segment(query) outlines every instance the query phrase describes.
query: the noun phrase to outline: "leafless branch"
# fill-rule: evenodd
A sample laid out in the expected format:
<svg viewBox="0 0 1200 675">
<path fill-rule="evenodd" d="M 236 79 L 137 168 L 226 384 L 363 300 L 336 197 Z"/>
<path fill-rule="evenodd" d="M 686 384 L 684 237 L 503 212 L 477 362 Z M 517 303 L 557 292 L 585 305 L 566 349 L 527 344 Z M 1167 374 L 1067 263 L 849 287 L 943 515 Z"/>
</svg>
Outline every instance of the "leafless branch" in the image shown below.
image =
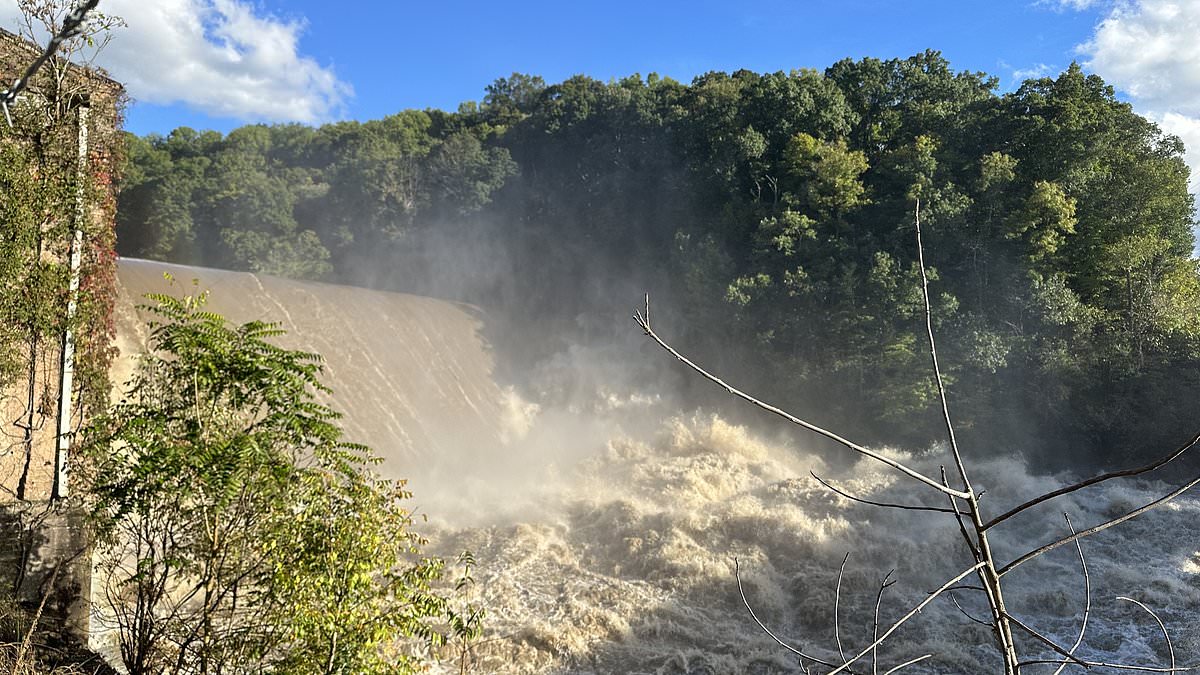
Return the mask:
<svg viewBox="0 0 1200 675">
<path fill-rule="evenodd" d="M 856 502 L 879 507 L 900 509 L 904 510 L 925 511 L 948 513 L 953 513 L 955 512 L 948 508 L 934 507 L 921 505 L 909 505 L 890 503 L 878 502 L 854 496 L 834 486 L 820 477 L 814 472 L 810 471 L 810 475 L 825 487 L 841 496 Z"/>
<path fill-rule="evenodd" d="M 834 604 L 834 633 L 841 664 L 834 667 L 789 645 L 767 628 L 754 612 L 745 594 L 737 561 L 735 565 L 739 594 L 755 622 L 777 643 L 801 658 L 801 665 L 807 672 L 806 660 L 833 668 L 826 675 L 853 672 L 851 666 L 870 653 L 872 675 L 879 675 L 878 649 L 898 628 L 943 593 L 954 590 L 983 591 L 993 619 L 989 622 L 970 615 L 951 592 L 951 599 L 960 612 L 971 621 L 991 628 L 1003 658 L 1005 675 L 1018 675 L 1022 666 L 1038 664 L 1056 664 L 1055 675 L 1060 675 L 1066 666 L 1099 667 L 1148 672 L 1185 672 L 1199 667 L 1177 668 L 1173 648 L 1166 626 L 1148 607 L 1128 598 L 1120 598 L 1140 605 L 1155 618 L 1167 641 L 1172 667 L 1164 668 L 1087 661 L 1075 656 L 1086 635 L 1091 611 L 1091 583 L 1080 539 L 1121 523 L 1168 502 L 1200 483 L 1200 476 L 1167 495 L 1111 520 L 1079 532 L 1064 513 L 1071 535 L 1025 553 L 1003 567 L 997 565 L 988 536 L 989 529 L 1038 504 L 1114 478 L 1144 474 L 1168 464 L 1200 443 L 1200 433 L 1185 445 L 1146 466 L 1104 474 L 1040 495 L 984 523 L 979 506 L 979 495 L 973 489 L 953 425 L 933 327 L 929 280 L 922 240 L 920 203 L 917 199 L 915 211 L 916 244 L 929 353 L 943 421 L 961 489 L 952 487 L 944 465 L 940 470 L 940 482 L 916 470 L 745 393 L 697 365 L 661 338 L 651 327 L 648 295 L 643 309 L 634 313 L 634 319 L 646 335 L 687 367 L 739 399 L 892 468 L 946 495 L 948 508 L 874 501 L 850 494 L 810 472 L 814 479 L 836 494 L 856 502 L 879 507 L 953 514 L 975 563 L 939 588 L 880 634 L 881 601 L 893 572 L 889 571 L 880 584 L 876 600 L 872 628 L 872 643 L 848 659 L 840 634 L 840 597 L 848 553 L 839 568 Z M 1011 615 L 1005 606 L 1001 576 L 1031 559 L 1071 542 L 1075 542 L 1084 579 L 1085 606 L 1077 640 L 1068 650 Z M 1051 649 L 1063 658 L 1020 661 L 1013 633 L 1013 625 Z M 978 574 L 980 586 L 960 584 L 963 578 L 973 573 Z M 884 675 L 929 658 L 928 654 L 890 669 Z"/>
<path fill-rule="evenodd" d="M 1077 665 L 1086 665 L 1085 662 L 1077 658 L 1070 652 L 1037 631 L 1031 628 L 1012 615 L 1007 615 L 1010 622 L 1037 640 Z"/>
<path fill-rule="evenodd" d="M 994 624 L 986 621 L 981 620 L 973 616 L 964 609 L 953 594 L 953 589 L 948 589 L 948 596 L 962 615 L 973 622 L 990 628 L 994 628 Z"/>
<path fill-rule="evenodd" d="M 947 487 L 901 463 L 884 456 L 849 440 L 833 432 L 801 419 L 773 405 L 764 402 L 734 387 L 715 375 L 710 373 L 684 356 L 661 338 L 652 328 L 642 312 L 638 311 L 634 315 L 635 320 L 643 332 L 678 360 L 713 383 L 725 389 L 729 393 L 748 402 L 761 409 L 776 415 L 812 432 L 834 441 L 855 452 L 867 456 L 941 492 L 964 499 L 968 497 L 967 493 Z"/>
<path fill-rule="evenodd" d="M 1074 663 L 1070 665 L 1079 665 L 1085 668 L 1106 668 L 1142 672 L 1163 673 L 1190 672 L 1200 670 L 1200 665 L 1170 668 L 1164 667 L 1155 667 L 1082 660 L 1079 664 Z M 1041 659 L 1033 659 L 1019 662 L 1019 666 L 1059 663 L 1059 660 Z"/>
<path fill-rule="evenodd" d="M 825 666 L 834 667 L 835 664 L 814 657 L 788 644 L 779 637 L 766 626 L 757 616 L 749 602 L 745 594 L 740 576 L 740 561 L 735 558 L 735 577 L 737 582 L 739 593 L 744 604 L 754 620 L 762 630 L 778 644 L 803 659 L 805 658 Z M 839 668 L 840 671 L 844 666 Z"/>
<path fill-rule="evenodd" d="M 873 627 L 872 638 L 878 646 L 879 617 L 883 594 L 888 587 L 895 583 L 894 581 L 889 581 L 895 570 L 893 569 L 888 572 L 881 582 L 877 595 L 873 620 Z M 873 675 L 878 675 L 877 645 L 872 651 L 872 671 Z"/>
<path fill-rule="evenodd" d="M 986 590 L 994 622 L 994 631 L 998 645 L 1004 658 L 1006 675 L 1017 675 L 1017 655 L 1012 631 L 1008 623 L 1002 588 L 994 557 L 986 534 L 977 496 L 971 484 L 955 434 L 937 354 L 935 336 L 932 323 L 932 309 L 921 229 L 920 199 L 916 198 L 914 224 L 926 328 L 932 368 L 938 391 L 942 414 L 952 455 L 965 493 L 966 514 L 959 514 L 959 505 L 951 499 L 951 507 L 955 510 L 964 538 L 974 557 L 982 566 L 979 571 L 980 581 Z M 967 532 L 964 522 L 964 515 L 970 518 L 974 536 Z M 942 472 L 942 484 L 948 488 L 949 484 L 943 467 Z"/>
<path fill-rule="evenodd" d="M 1166 465 L 1181 456 L 1200 443 L 1200 434 L 1196 434 L 1190 441 L 1168 454 L 1145 466 L 1102 474 L 1074 484 L 1047 493 L 1034 498 L 992 519 L 985 524 L 985 529 L 989 529 L 1021 512 L 1051 499 L 1116 478 L 1135 476 L 1151 472 Z"/>
<path fill-rule="evenodd" d="M 836 675 L 841 672 L 847 672 L 850 665 L 872 651 L 880 644 L 887 640 L 899 627 L 922 610 L 926 606 L 957 582 L 981 568 L 986 564 L 981 562 L 974 565 L 961 572 L 938 589 L 928 595 L 925 599 L 892 625 L 885 633 L 844 664 L 831 671 L 827 675 Z"/>
<path fill-rule="evenodd" d="M 918 197 L 915 208 L 915 230 L 917 246 L 918 262 L 922 285 L 922 291 L 925 314 L 925 323 L 932 367 L 938 391 L 942 414 L 951 451 L 965 491 L 968 495 L 972 493 L 971 486 L 956 438 L 949 410 L 944 381 L 937 356 L 936 343 L 932 323 L 932 310 L 928 285 L 928 279 L 923 250 L 920 215 L 920 200 Z"/>
<path fill-rule="evenodd" d="M 24 664 L 25 656 L 30 648 L 33 637 L 39 625 L 48 600 L 55 590 L 54 586 L 63 563 L 59 562 L 54 567 L 35 613 L 31 619 L 29 627 L 17 651 L 12 672 L 15 673 L 19 672 Z"/>
<path fill-rule="evenodd" d="M 1083 641 L 1086 633 L 1091 607 L 1091 595 L 1090 576 L 1087 568 L 1086 559 L 1082 550 L 1081 542 L 1077 539 L 1075 543 L 1080 561 L 1085 587 L 1085 607 L 1078 638 L 1074 644 L 1068 651 L 1073 656 Z M 1063 660 L 1053 675 L 1059 675 L 1069 662 L 1068 660 Z M 1073 535 L 1075 531 L 1068 514 L 1064 513 L 1064 517 Z"/>
<path fill-rule="evenodd" d="M 1093 534 L 1131 519 L 1172 500 L 1200 483 L 1200 476 L 1194 479 L 1171 493 L 1161 498 L 1136 509 L 1124 515 L 1041 547 L 1023 555 L 1001 568 L 997 573 L 1002 576 L 1022 564 L 1060 546 Z"/>
<path fill-rule="evenodd" d="M 932 654 L 926 654 L 905 662 L 885 671 L 884 675 L 890 675 L 904 668 L 917 663 L 923 661 L 932 657 Z"/>
<path fill-rule="evenodd" d="M 845 566 L 851 552 L 847 552 L 844 557 L 839 569 L 837 582 L 835 590 L 834 617 L 834 628 L 835 640 L 840 658 L 844 664 L 846 660 L 840 634 L 840 595 L 843 579 Z"/>
<path fill-rule="evenodd" d="M 1172 672 L 1175 670 L 1176 662 L 1172 641 L 1168 631 L 1164 623 L 1158 615 L 1149 607 L 1143 603 L 1130 597 L 1122 596 L 1118 596 L 1117 599 L 1133 603 L 1140 607 L 1152 617 L 1157 623 L 1165 639 L 1168 648 Z"/>
<path fill-rule="evenodd" d="M 983 560 L 979 548 L 969 532 L 958 504 L 953 497 L 948 497 L 951 512 L 954 513 L 957 522 L 959 526 L 961 535 L 976 561 Z M 949 486 L 945 466 L 939 467 L 941 479 L 943 485 Z"/>
<path fill-rule="evenodd" d="M 12 119 L 10 113 L 10 107 L 16 100 L 20 92 L 24 89 L 28 82 L 47 61 L 57 52 L 59 47 L 64 41 L 82 34 L 84 21 L 88 12 L 96 7 L 99 0 L 85 0 L 65 17 L 61 29 L 53 35 L 45 50 L 31 63 L 23 74 L 15 80 L 11 86 L 0 93 L 0 108 L 2 108 L 9 126 L 12 127 Z"/>
</svg>

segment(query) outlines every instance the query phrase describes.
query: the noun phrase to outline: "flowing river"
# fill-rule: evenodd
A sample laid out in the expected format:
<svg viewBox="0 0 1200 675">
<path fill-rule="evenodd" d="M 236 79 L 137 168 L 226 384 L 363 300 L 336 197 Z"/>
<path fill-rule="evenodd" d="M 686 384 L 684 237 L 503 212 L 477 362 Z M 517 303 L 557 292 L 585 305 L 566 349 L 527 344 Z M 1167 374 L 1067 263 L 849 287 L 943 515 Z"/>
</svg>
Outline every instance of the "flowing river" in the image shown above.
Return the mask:
<svg viewBox="0 0 1200 675">
<path fill-rule="evenodd" d="M 850 501 L 819 485 L 809 471 L 860 497 L 878 501 L 943 506 L 941 495 L 868 462 L 832 465 L 805 448 L 805 436 L 737 425 L 719 410 L 681 410 L 670 395 L 579 364 L 592 361 L 590 353 L 557 355 L 519 386 L 498 382 L 485 313 L 474 307 L 421 297 L 126 259 L 120 262 L 117 318 L 121 356 L 113 380 L 127 378 L 146 337 L 143 293 L 191 291 L 193 278 L 211 293 L 210 308 L 235 321 L 271 319 L 288 331 L 282 345 L 321 353 L 349 439 L 366 443 L 384 458 L 383 473 L 408 479 L 434 551 L 449 558 L 466 548 L 478 558 L 473 597 L 487 607 L 487 631 L 470 653 L 473 673 L 805 673 L 802 664 L 757 626 L 739 595 L 734 563 L 740 565 L 745 597 L 763 622 L 791 645 L 831 662 L 858 653 L 931 591 L 972 563 L 953 518 L 945 514 L 883 509 Z M 1079 657 L 1162 668 L 1170 665 L 1166 640 L 1154 619 L 1123 595 L 1153 608 L 1168 627 L 1179 666 L 1200 664 L 1200 500 L 1185 498 L 1083 541 L 1092 601 Z M 903 673 L 993 673 L 1001 671 L 979 593 L 966 589 L 943 596 L 899 629 L 874 658 L 868 653 L 855 670 L 881 673 L 914 657 L 933 655 Z M 1169 467 L 1149 480 L 1113 481 L 1054 501 L 1001 525 L 993 541 L 1001 563 L 1068 533 L 1064 511 L 1080 530 L 1152 501 L 1189 477 Z M 1005 576 L 1010 612 L 1066 647 L 1076 643 L 1087 599 L 1078 551 L 1065 545 Z M 972 460 L 967 456 L 985 511 L 995 514 L 1068 480 L 1034 473 L 1017 459 Z M 916 451 L 885 450 L 930 476 L 949 460 L 939 448 Z M 1021 637 L 1022 653 L 1029 658 L 1054 658 L 1039 642 Z M 1054 673 L 1054 664 L 1027 667 L 1027 673 Z M 177 279 L 174 291 L 163 278 L 164 271 Z M 456 674 L 460 663 L 440 666 Z"/>
</svg>

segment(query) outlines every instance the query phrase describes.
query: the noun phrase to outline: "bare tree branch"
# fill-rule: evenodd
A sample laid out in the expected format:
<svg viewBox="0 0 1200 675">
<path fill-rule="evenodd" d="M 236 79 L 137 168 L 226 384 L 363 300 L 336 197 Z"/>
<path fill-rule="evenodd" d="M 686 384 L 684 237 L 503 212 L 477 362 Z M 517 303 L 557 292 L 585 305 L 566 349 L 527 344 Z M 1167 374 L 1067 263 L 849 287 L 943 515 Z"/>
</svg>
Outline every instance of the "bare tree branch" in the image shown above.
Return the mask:
<svg viewBox="0 0 1200 675">
<path fill-rule="evenodd" d="M 838 578 L 835 590 L 834 617 L 834 628 L 835 640 L 842 663 L 846 663 L 846 659 L 840 634 L 840 598 L 845 566 L 851 552 L 847 552 L 844 557 L 842 562 L 839 567 Z"/>
<path fill-rule="evenodd" d="M 1091 607 L 1091 595 L 1090 576 L 1087 568 L 1086 559 L 1082 550 L 1081 542 L 1077 539 L 1075 543 L 1080 561 L 1085 587 L 1085 607 L 1078 638 L 1074 644 L 1068 651 L 1073 656 L 1082 643 L 1086 633 Z M 1059 675 L 1070 661 L 1064 660 L 1052 675 Z M 1075 531 L 1068 514 L 1064 513 L 1064 517 L 1073 535 Z"/>
<path fill-rule="evenodd" d="M 738 561 L 734 560 L 739 594 L 757 625 L 778 644 L 800 657 L 801 668 L 808 672 L 811 662 L 833 668 L 826 675 L 853 673 L 852 665 L 870 654 L 872 675 L 879 675 L 878 647 L 906 622 L 943 593 L 950 591 L 951 601 L 968 620 L 991 628 L 1003 659 L 1005 675 L 1019 675 L 1023 665 L 1048 664 L 1058 666 L 1053 675 L 1060 675 L 1067 666 L 1111 668 L 1134 671 L 1171 673 L 1198 670 L 1200 666 L 1177 668 L 1170 636 L 1162 620 L 1145 605 L 1126 597 L 1119 598 L 1139 605 L 1156 619 L 1169 647 L 1171 668 L 1164 668 L 1088 661 L 1074 656 L 1086 637 L 1091 610 L 1091 580 L 1080 540 L 1168 502 L 1200 483 L 1200 476 L 1167 495 L 1116 518 L 1082 531 L 1076 531 L 1068 515 L 1064 513 L 1071 535 L 1025 553 L 1001 568 L 997 565 L 988 536 L 989 529 L 1043 502 L 1115 478 L 1145 474 L 1173 461 L 1200 443 L 1200 433 L 1185 445 L 1146 466 L 1103 474 L 1038 496 L 984 523 L 979 505 L 981 495 L 974 491 L 955 433 L 945 383 L 938 358 L 929 281 L 922 240 L 920 200 L 915 205 L 915 234 L 929 355 L 950 450 L 962 489 L 952 487 L 944 466 L 940 468 L 940 482 L 916 470 L 745 393 L 697 365 L 661 338 L 651 327 L 648 294 L 643 309 L 634 313 L 635 321 L 646 335 L 687 367 L 737 398 L 892 468 L 946 495 L 949 508 L 875 501 L 856 496 L 836 487 L 810 470 L 812 477 L 832 492 L 856 502 L 884 508 L 953 514 L 965 543 L 976 563 L 937 589 L 885 631 L 880 633 L 880 615 L 884 591 L 891 585 L 892 569 L 879 584 L 872 626 L 872 642 L 851 658 L 847 658 L 841 635 L 840 598 L 848 552 L 840 565 L 834 602 L 834 635 L 841 664 L 836 667 L 785 643 L 757 617 L 744 592 Z M 1083 615 L 1076 642 L 1068 650 L 1010 614 L 1005 607 L 1001 577 L 1027 561 L 1070 542 L 1075 542 L 1084 579 L 1085 601 Z M 1014 626 L 1059 654 L 1062 658 L 1021 661 L 1013 631 Z M 969 614 L 953 594 L 953 590 L 983 591 L 991 613 L 991 623 Z M 886 671 L 886 675 L 931 657 L 927 654 Z M 964 577 L 976 573 L 981 585 L 960 584 Z"/>
<path fill-rule="evenodd" d="M 872 638 L 878 643 L 879 617 L 883 594 L 888 587 L 895 583 L 895 581 L 888 582 L 895 570 L 891 569 L 885 576 L 881 582 L 877 595 L 873 620 L 873 625 Z M 873 675 L 878 675 L 877 645 L 872 651 L 872 671 Z"/>
<path fill-rule="evenodd" d="M 777 643 L 781 646 L 803 659 L 806 658 L 822 665 L 833 667 L 835 664 L 814 657 L 788 644 L 771 631 L 757 616 L 749 602 L 745 594 L 740 576 L 740 561 L 734 557 L 735 569 L 735 576 L 740 596 L 751 616 L 761 629 Z M 838 669 L 843 669 L 844 665 Z"/>
<path fill-rule="evenodd" d="M 836 675 L 841 672 L 847 672 L 850 665 L 872 651 L 880 644 L 887 640 L 900 626 L 918 613 L 925 607 L 949 588 L 965 577 L 975 572 L 986 564 L 981 562 L 974 565 L 961 572 L 938 589 L 928 595 L 925 599 L 892 625 L 885 633 L 844 664 L 831 671 L 827 675 Z"/>
<path fill-rule="evenodd" d="M 1132 671 L 1161 673 L 1190 672 L 1200 670 L 1200 665 L 1177 667 L 1173 668 L 1142 666 L 1094 661 L 1083 660 L 1080 664 L 1073 663 L 1070 665 L 1077 665 L 1087 668 L 1107 668 Z M 1019 666 L 1060 663 L 1056 660 L 1044 659 L 1033 659 L 1019 662 Z"/>
<path fill-rule="evenodd" d="M 969 495 L 973 492 L 956 438 L 949 410 L 944 381 L 937 356 L 936 343 L 932 323 L 932 310 L 928 284 L 928 279 L 923 250 L 920 215 L 920 201 L 918 197 L 915 208 L 915 229 L 919 269 L 921 278 L 925 315 L 925 323 L 933 372 L 938 391 L 942 414 L 950 447 L 956 467 L 963 482 L 965 492 Z M 970 501 L 974 501 L 974 497 L 969 497 Z"/>
<path fill-rule="evenodd" d="M 1013 569 L 1030 560 L 1060 546 L 1093 534 L 1131 519 L 1172 500 L 1200 483 L 1200 475 L 1198 477 L 1169 494 L 1124 515 L 1101 524 L 1051 543 L 1029 552 L 1006 565 L 999 570 L 998 574 L 1002 576 Z"/>
<path fill-rule="evenodd" d="M 1168 454 L 1145 466 L 1102 474 L 1074 484 L 1047 493 L 1034 498 L 992 519 L 985 524 L 985 529 L 989 529 L 1025 510 L 1049 500 L 1111 479 L 1136 476 L 1153 471 L 1173 461 L 1200 443 L 1200 434 L 1196 434 L 1190 441 Z"/>
<path fill-rule="evenodd" d="M 890 675 L 904 668 L 917 663 L 923 661 L 932 657 L 932 654 L 926 654 L 893 667 L 885 672 L 884 675 Z"/>
<path fill-rule="evenodd" d="M 942 414 L 953 459 L 966 495 L 963 499 L 967 502 L 966 515 L 970 517 L 974 532 L 974 539 L 968 534 L 963 523 L 963 516 L 958 513 L 958 505 L 951 500 L 964 537 L 976 560 L 984 564 L 979 573 L 981 583 L 986 588 L 993 615 L 995 636 L 1004 658 L 1006 675 L 1017 675 L 1019 670 L 1015 642 L 1009 625 L 999 576 L 983 522 L 978 500 L 970 481 L 956 438 L 948 404 L 944 382 L 937 357 L 936 342 L 932 324 L 932 307 L 921 232 L 920 201 L 919 196 L 915 202 L 914 225 L 926 329 L 932 367 L 938 391 Z M 943 467 L 942 474 L 942 484 L 949 487 Z"/>
<path fill-rule="evenodd" d="M 964 609 L 958 601 L 956 597 L 953 593 L 953 589 L 948 589 L 948 596 L 962 615 L 973 622 L 990 628 L 994 628 L 994 624 L 986 621 L 981 620 L 973 616 Z"/>
<path fill-rule="evenodd" d="M 1085 662 L 1077 658 L 1070 652 L 1037 631 L 1031 628 L 1012 615 L 1008 615 L 1008 620 L 1025 632 L 1075 664 L 1086 666 Z"/>
<path fill-rule="evenodd" d="M 939 512 L 944 513 L 953 513 L 955 512 L 948 508 L 934 507 L 921 505 L 909 505 L 890 503 L 878 502 L 854 496 L 834 486 L 820 477 L 814 472 L 810 471 L 810 475 L 825 487 L 841 496 L 856 502 L 879 507 L 906 510 Z"/>
<path fill-rule="evenodd" d="M 959 526 L 961 535 L 976 561 L 980 561 L 983 559 L 979 548 L 969 532 L 958 504 L 953 497 L 948 497 L 951 509 Z M 945 466 L 939 467 L 941 479 L 943 485 L 949 486 Z M 986 583 L 984 589 L 986 592 Z"/>
<path fill-rule="evenodd" d="M 1167 629 L 1164 623 L 1161 619 L 1151 608 L 1139 601 L 1129 597 L 1123 596 L 1118 596 L 1117 599 L 1133 603 L 1140 607 L 1149 614 L 1157 623 L 1165 639 L 1168 648 L 1172 672 L 1176 665 L 1176 661 L 1171 638 Z"/>
<path fill-rule="evenodd" d="M 773 405 L 764 402 L 736 388 L 699 366 L 677 351 L 660 337 L 651 327 L 645 316 L 639 311 L 634 314 L 635 321 L 647 335 L 678 360 L 702 376 L 721 387 L 731 394 L 746 401 L 759 408 L 776 415 L 812 432 L 834 441 L 855 452 L 871 458 L 903 473 L 941 492 L 964 499 L 968 497 L 967 493 L 944 486 L 932 479 L 898 462 L 851 441 L 833 432 L 801 419 Z"/>
</svg>

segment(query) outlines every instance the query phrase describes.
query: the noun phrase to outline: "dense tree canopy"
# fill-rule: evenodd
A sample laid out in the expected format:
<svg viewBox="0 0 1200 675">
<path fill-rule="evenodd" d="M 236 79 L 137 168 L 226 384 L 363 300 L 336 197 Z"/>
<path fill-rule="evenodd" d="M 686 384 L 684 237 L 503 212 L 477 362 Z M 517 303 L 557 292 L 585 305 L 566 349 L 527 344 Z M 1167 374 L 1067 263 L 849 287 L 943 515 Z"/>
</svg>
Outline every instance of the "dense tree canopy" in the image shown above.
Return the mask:
<svg viewBox="0 0 1200 675">
<path fill-rule="evenodd" d="M 648 288 L 680 310 L 680 328 L 694 348 L 816 417 L 917 444 L 932 438 L 931 387 L 918 338 L 921 319 L 912 224 L 915 201 L 921 201 L 938 321 L 964 430 L 998 451 L 1055 448 L 1055 457 L 1131 455 L 1175 439 L 1189 416 L 1180 412 L 1200 391 L 1200 274 L 1192 257 L 1194 214 L 1181 142 L 1130 110 L 1101 79 L 1074 65 L 1057 77 L 1029 80 L 1012 93 L 998 94 L 995 77 L 955 70 L 935 51 L 905 59 L 842 61 L 819 71 L 707 73 L 688 85 L 652 75 L 602 82 L 581 75 L 553 85 L 518 73 L 490 85 L 482 102 L 464 104 L 457 112 L 407 111 L 373 122 L 242 128 L 225 135 L 180 128 L 166 137 L 132 138 L 120 209 L 120 249 L 127 255 L 421 291 L 438 275 L 457 277 L 451 293 L 547 324 L 557 322 L 585 335 Z"/>
</svg>

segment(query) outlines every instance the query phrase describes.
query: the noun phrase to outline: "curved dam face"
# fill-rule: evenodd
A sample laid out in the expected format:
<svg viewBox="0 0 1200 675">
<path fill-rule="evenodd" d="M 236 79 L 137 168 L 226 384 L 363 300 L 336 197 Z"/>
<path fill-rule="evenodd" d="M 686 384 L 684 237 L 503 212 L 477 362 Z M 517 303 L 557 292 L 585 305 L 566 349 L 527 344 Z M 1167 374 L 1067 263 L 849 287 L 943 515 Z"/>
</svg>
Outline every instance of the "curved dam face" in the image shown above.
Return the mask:
<svg viewBox="0 0 1200 675">
<path fill-rule="evenodd" d="M 287 333 L 276 340 L 282 346 L 321 354 L 325 360 L 324 382 L 333 390 L 332 400 L 325 401 L 345 416 L 342 422 L 348 440 L 369 445 L 385 460 L 380 470 L 391 478 L 423 473 L 435 459 L 458 456 L 498 445 L 504 395 L 492 379 L 493 357 L 481 333 L 480 312 L 466 305 L 417 296 L 124 258 L 119 263 L 116 315 L 119 356 L 111 379 L 117 388 L 126 383 L 146 345 L 148 311 L 138 307 L 149 302 L 144 296 L 150 292 L 177 295 L 209 291 L 208 308 L 237 324 L 257 319 L 278 323 Z M 173 286 L 163 275 L 175 278 Z"/>
</svg>

